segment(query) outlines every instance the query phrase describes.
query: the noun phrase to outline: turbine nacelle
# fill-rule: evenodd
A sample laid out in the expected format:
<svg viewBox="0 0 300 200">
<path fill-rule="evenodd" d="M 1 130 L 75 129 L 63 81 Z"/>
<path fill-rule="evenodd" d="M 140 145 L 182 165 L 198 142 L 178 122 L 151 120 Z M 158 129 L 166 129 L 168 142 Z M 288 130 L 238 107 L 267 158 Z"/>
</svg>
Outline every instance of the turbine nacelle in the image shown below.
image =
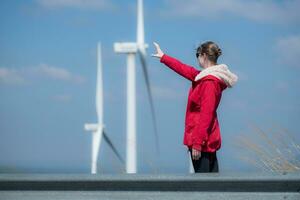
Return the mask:
<svg viewBox="0 0 300 200">
<path fill-rule="evenodd" d="M 148 44 L 140 44 L 132 42 L 124 42 L 120 43 L 114 43 L 114 51 L 117 53 L 137 53 L 139 49 L 143 48 L 145 49 L 149 47 Z"/>
<path fill-rule="evenodd" d="M 84 127 L 86 131 L 96 132 L 100 129 L 104 129 L 104 125 L 100 124 L 98 124 L 94 123 L 96 124 L 84 124 Z"/>
</svg>

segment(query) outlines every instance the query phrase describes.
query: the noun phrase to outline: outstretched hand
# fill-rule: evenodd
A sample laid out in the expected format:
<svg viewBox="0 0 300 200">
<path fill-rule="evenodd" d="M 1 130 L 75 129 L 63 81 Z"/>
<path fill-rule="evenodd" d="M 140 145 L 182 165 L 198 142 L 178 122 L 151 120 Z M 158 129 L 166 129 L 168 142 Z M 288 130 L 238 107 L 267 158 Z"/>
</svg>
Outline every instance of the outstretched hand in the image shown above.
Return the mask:
<svg viewBox="0 0 300 200">
<path fill-rule="evenodd" d="M 151 56 L 159 58 L 161 58 L 164 54 L 160 48 L 160 46 L 155 42 L 152 43 L 155 45 L 156 50 L 156 54 L 151 54 Z"/>
</svg>

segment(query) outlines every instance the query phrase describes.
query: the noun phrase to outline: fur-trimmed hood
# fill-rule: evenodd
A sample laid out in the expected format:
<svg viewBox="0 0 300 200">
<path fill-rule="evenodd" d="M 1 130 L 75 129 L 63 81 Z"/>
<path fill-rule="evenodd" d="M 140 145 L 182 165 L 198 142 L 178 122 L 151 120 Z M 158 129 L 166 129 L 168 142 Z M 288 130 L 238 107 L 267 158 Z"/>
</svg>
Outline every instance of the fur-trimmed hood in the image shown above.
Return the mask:
<svg viewBox="0 0 300 200">
<path fill-rule="evenodd" d="M 194 81 L 197 81 L 208 75 L 212 75 L 224 81 L 227 86 L 228 87 L 230 88 L 234 86 L 238 79 L 238 76 L 230 71 L 228 68 L 229 67 L 225 64 L 217 64 L 219 65 L 214 65 L 204 69 L 196 76 Z"/>
</svg>

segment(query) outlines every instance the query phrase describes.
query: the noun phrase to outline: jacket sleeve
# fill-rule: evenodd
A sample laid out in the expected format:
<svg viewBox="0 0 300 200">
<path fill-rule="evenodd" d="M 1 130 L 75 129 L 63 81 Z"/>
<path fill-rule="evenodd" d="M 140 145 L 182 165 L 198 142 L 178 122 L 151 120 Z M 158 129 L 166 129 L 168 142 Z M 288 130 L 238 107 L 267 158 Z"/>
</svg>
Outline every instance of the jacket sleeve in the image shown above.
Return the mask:
<svg viewBox="0 0 300 200">
<path fill-rule="evenodd" d="M 201 70 L 198 70 L 193 67 L 183 63 L 180 61 L 168 55 L 165 54 L 161 57 L 160 62 L 163 63 L 171 69 L 173 70 L 182 76 L 189 80 L 193 81 L 196 76 L 200 71 Z"/>
<path fill-rule="evenodd" d="M 200 151 L 202 150 L 202 145 L 203 145 L 207 142 L 213 120 L 216 114 L 216 108 L 218 92 L 218 87 L 216 83 L 212 80 L 205 80 L 202 84 L 201 88 L 198 89 L 198 93 L 201 89 L 202 96 L 198 98 L 200 98 L 200 109 L 198 117 L 199 117 L 197 123 L 196 121 L 195 133 L 193 136 L 193 143 L 192 148 L 196 149 Z"/>
</svg>

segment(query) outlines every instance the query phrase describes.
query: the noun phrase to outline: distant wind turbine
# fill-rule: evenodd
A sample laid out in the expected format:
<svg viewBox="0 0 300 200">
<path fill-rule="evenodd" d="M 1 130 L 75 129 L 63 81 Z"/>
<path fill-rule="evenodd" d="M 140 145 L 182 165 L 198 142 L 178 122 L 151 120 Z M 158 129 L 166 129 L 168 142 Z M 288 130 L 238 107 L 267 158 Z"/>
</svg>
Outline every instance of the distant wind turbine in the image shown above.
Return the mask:
<svg viewBox="0 0 300 200">
<path fill-rule="evenodd" d="M 98 119 L 98 123 L 94 124 L 85 124 L 85 127 L 84 125 L 86 131 L 91 131 L 92 133 L 92 148 L 91 169 L 91 173 L 96 175 L 97 171 L 97 163 L 100 146 L 102 138 L 102 134 L 104 139 L 122 163 L 125 164 L 122 158 L 108 136 L 104 130 L 103 115 L 103 85 L 102 70 L 101 49 L 101 43 L 98 43 L 97 50 L 97 74 L 96 95 L 96 110 Z"/>
<path fill-rule="evenodd" d="M 148 73 L 147 69 L 146 56 L 146 49 L 149 45 L 144 42 L 144 28 L 143 5 L 143 0 L 138 0 L 137 11 L 137 42 L 114 43 L 114 48 L 115 52 L 120 53 L 127 53 L 127 138 L 126 167 L 126 173 L 137 173 L 136 160 L 137 155 L 136 150 L 136 79 L 135 72 L 136 74 L 135 61 L 135 55 L 138 54 L 142 65 L 143 72 L 145 79 L 150 103 L 155 136 L 156 152 L 159 159 L 159 145 L 155 113 L 152 95 Z"/>
</svg>

